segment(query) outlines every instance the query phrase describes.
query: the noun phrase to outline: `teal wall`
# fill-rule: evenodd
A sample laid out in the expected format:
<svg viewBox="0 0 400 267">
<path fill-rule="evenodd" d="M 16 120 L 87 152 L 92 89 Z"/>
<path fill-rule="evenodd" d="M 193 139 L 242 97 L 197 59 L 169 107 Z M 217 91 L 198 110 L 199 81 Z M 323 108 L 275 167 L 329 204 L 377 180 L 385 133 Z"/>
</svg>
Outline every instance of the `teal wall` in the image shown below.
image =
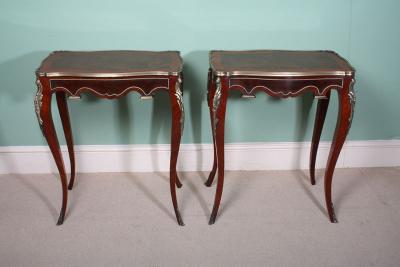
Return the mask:
<svg viewBox="0 0 400 267">
<path fill-rule="evenodd" d="M 34 71 L 46 55 L 53 50 L 112 50 L 121 49 L 144 50 L 180 50 L 183 54 L 185 82 L 184 94 L 186 120 L 183 143 L 211 143 L 209 116 L 206 101 L 206 80 L 208 64 L 208 49 L 328 49 L 336 51 L 349 60 L 356 69 L 356 86 L 357 96 L 356 111 L 349 139 L 356 140 L 400 138 L 400 91 L 398 79 L 400 72 L 400 1 L 330 0 L 279 0 L 274 1 L 258 0 L 239 1 L 217 0 L 162 0 L 66 1 L 44 0 L 0 1 L 0 146 L 45 144 L 38 127 L 33 107 L 33 97 L 36 90 L 34 82 Z M 157 95 L 153 101 L 139 101 L 137 93 L 120 100 L 100 100 L 88 95 L 78 102 L 69 101 L 75 140 L 77 144 L 169 143 L 170 120 L 168 96 L 165 92 Z M 274 99 L 259 92 L 255 100 L 243 100 L 236 94 L 231 95 L 228 104 L 226 135 L 227 142 L 297 141 L 310 139 L 316 104 L 310 95 L 286 100 Z M 323 135 L 324 140 L 330 140 L 336 122 L 337 104 L 335 92 Z M 55 120 L 60 130 L 58 113 L 53 113 Z"/>
</svg>

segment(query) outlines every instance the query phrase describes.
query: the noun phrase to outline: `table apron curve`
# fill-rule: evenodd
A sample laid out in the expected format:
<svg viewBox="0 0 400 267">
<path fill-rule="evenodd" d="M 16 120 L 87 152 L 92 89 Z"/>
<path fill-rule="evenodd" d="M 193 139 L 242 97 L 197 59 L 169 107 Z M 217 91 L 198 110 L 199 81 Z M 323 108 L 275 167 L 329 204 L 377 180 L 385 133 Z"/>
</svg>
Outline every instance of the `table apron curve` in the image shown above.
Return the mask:
<svg viewBox="0 0 400 267">
<path fill-rule="evenodd" d="M 292 78 L 269 78 L 247 77 L 231 77 L 229 80 L 229 90 L 237 90 L 241 92 L 244 97 L 254 97 L 254 94 L 258 91 L 263 91 L 272 96 L 285 98 L 288 97 L 294 97 L 306 92 L 311 92 L 316 96 L 325 96 L 330 89 L 343 89 L 343 77 L 334 77 Z"/>
<path fill-rule="evenodd" d="M 167 77 L 137 77 L 133 78 L 119 78 L 115 79 L 87 78 L 63 78 L 49 79 L 51 92 L 62 91 L 66 92 L 69 96 L 76 97 L 80 96 L 81 93 L 86 92 L 92 93 L 99 97 L 108 98 L 117 98 L 125 95 L 131 91 L 136 91 L 142 96 L 151 96 L 159 90 L 170 90 L 170 79 Z"/>
</svg>

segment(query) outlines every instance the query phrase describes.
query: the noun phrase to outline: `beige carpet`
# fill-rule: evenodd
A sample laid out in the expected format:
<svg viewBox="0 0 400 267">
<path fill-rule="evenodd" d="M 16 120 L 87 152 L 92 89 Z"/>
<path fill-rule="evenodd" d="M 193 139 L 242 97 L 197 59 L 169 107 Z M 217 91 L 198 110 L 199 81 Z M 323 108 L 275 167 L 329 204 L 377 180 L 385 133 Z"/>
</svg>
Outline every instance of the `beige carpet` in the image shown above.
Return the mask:
<svg viewBox="0 0 400 267">
<path fill-rule="evenodd" d="M 369 169 L 337 169 L 334 178 L 333 197 L 339 224 L 333 224 L 328 221 L 324 203 L 322 171 L 317 172 L 317 186 L 311 186 L 306 171 L 227 172 L 221 209 L 215 225 L 209 227 L 208 222 L 216 187 L 208 188 L 203 185 L 207 173 L 180 173 L 184 187 L 178 190 L 179 204 L 186 226 L 180 228 L 175 221 L 169 192 L 168 173 L 78 174 L 76 185 L 70 196 L 66 220 L 62 226 L 55 226 L 61 201 L 60 184 L 57 175 L 0 175 L 0 266 L 231 266 L 400 266 L 400 168 L 374 168 Z"/>
</svg>

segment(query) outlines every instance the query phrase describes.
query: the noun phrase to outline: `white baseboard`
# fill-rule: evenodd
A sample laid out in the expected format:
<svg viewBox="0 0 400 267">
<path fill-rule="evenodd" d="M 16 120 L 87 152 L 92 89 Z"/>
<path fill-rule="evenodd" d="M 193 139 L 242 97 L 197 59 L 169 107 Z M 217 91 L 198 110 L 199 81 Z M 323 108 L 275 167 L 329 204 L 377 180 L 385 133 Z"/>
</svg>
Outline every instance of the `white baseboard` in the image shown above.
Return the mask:
<svg viewBox="0 0 400 267">
<path fill-rule="evenodd" d="M 170 145 L 91 145 L 75 146 L 77 165 L 77 172 L 138 172 L 169 171 L 169 165 Z M 281 170 L 308 169 L 310 142 L 275 142 L 273 143 L 237 143 L 225 145 L 225 170 Z M 400 166 L 400 140 L 371 140 L 367 141 L 347 141 L 344 146 L 337 164 L 337 168 L 361 167 Z M 0 147 L 0 174 L 15 173 L 57 173 L 56 167 L 49 150 L 46 146 L 13 146 L 9 147 Z M 182 144 L 180 150 L 178 161 L 178 171 L 209 171 L 212 165 L 213 157 L 213 149 L 212 144 Z M 330 148 L 330 142 L 321 142 L 316 164 L 316 168 L 324 168 Z M 63 145 L 62 149 L 68 173 L 69 170 L 69 161 L 66 147 Z"/>
</svg>

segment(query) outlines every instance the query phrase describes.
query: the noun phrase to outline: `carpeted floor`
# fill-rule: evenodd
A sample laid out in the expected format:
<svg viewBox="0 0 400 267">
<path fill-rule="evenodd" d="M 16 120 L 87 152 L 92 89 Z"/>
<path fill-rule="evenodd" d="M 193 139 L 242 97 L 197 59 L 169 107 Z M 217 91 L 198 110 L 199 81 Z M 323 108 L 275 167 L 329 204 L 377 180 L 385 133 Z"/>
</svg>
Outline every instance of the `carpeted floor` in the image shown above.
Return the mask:
<svg viewBox="0 0 400 267">
<path fill-rule="evenodd" d="M 175 221 L 169 192 L 168 173 L 125 173 L 79 174 L 75 188 L 69 192 L 69 202 L 66 220 L 62 226 L 55 226 L 61 201 L 61 187 L 57 175 L 0 175 L 0 266 L 230 266 L 400 266 L 400 168 L 372 168 L 367 169 L 336 169 L 333 186 L 333 197 L 339 224 L 329 223 L 325 210 L 322 170 L 317 171 L 317 185 L 310 186 L 307 171 L 227 172 L 220 213 L 215 225 L 209 226 L 208 221 L 215 193 L 215 184 L 210 188 L 203 186 L 207 173 L 180 173 L 184 188 L 178 189 L 178 200 L 185 224 L 182 228 Z"/>
</svg>

